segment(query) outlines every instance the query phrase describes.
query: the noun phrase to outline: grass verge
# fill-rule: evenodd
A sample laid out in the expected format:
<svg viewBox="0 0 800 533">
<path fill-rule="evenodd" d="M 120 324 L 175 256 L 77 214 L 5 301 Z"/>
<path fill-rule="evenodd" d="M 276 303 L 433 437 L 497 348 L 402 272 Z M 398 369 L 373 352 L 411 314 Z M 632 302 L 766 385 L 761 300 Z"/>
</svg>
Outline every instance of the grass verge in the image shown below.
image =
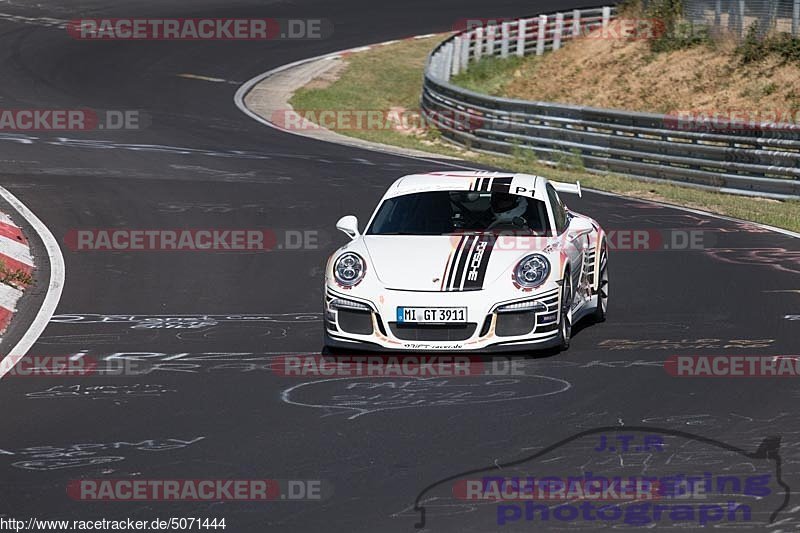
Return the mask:
<svg viewBox="0 0 800 533">
<path fill-rule="evenodd" d="M 21 270 L 12 270 L 7 267 L 4 261 L 0 260 L 0 282 L 21 290 L 23 290 L 33 282 L 33 278 L 28 274 Z"/>
<path fill-rule="evenodd" d="M 453 78 L 452 82 L 463 87 L 498 96 L 527 100 L 537 100 L 595 107 L 668 114 L 686 112 L 723 115 L 735 112 L 760 121 L 787 122 L 794 124 L 800 119 L 800 62 L 787 60 L 776 53 L 762 52 L 770 44 L 755 41 L 744 52 L 745 44 L 737 48 L 735 41 L 727 40 L 657 52 L 652 51 L 650 42 L 643 40 L 584 38 L 567 44 L 555 53 L 511 59 L 486 58 L 471 64 L 469 70 Z"/>
<path fill-rule="evenodd" d="M 342 134 L 370 141 L 458 157 L 465 160 L 517 172 L 540 174 L 556 180 L 569 181 L 580 180 L 584 186 L 632 197 L 665 202 L 704 210 L 732 217 L 766 224 L 800 232 L 800 201 L 780 201 L 745 197 L 718 193 L 666 183 L 647 182 L 616 175 L 599 175 L 587 172 L 568 159 L 558 168 L 540 163 L 527 152 L 508 157 L 480 154 L 463 149 L 441 140 L 436 130 L 386 127 L 375 128 L 337 130 Z M 346 60 L 347 64 L 337 79 L 324 87 L 299 89 L 290 101 L 294 109 L 311 110 L 397 110 L 413 113 L 418 110 L 423 67 L 427 55 L 443 36 L 426 39 L 406 40 L 350 55 Z M 498 73 L 505 73 L 505 65 L 489 64 L 483 68 L 484 76 L 478 76 L 479 70 L 471 77 L 472 88 L 490 92 L 497 89 L 493 85 Z"/>
</svg>

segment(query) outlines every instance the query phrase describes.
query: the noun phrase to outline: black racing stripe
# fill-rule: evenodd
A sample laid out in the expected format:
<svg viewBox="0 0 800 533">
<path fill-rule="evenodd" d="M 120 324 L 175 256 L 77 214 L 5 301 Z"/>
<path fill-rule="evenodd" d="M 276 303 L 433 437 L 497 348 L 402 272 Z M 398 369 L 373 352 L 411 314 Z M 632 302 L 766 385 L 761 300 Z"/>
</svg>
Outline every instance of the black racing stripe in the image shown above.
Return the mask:
<svg viewBox="0 0 800 533">
<path fill-rule="evenodd" d="M 450 289 L 456 268 L 455 263 L 467 237 L 462 235 L 456 247 L 454 252 L 450 258 L 448 267 L 449 271 L 446 282 L 444 286 L 445 291 Z"/>
<path fill-rule="evenodd" d="M 460 248 L 462 244 L 464 237 L 462 236 L 457 244 L 454 248 L 453 253 L 449 256 L 445 271 L 446 277 L 443 287 L 446 291 L 450 284 L 453 274 L 454 267 L 453 264 Z"/>
<path fill-rule="evenodd" d="M 460 242 L 453 259 L 450 275 L 448 277 L 448 283 L 446 287 L 447 291 L 455 290 L 454 288 L 458 283 L 458 274 L 459 266 L 465 261 L 471 236 L 463 236 Z"/>
<path fill-rule="evenodd" d="M 479 239 L 479 236 L 473 236 L 467 241 L 462 251 L 463 260 L 459 260 L 459 269 L 456 273 L 456 277 L 453 281 L 452 291 L 461 291 L 463 281 L 466 277 L 466 271 L 468 267 L 469 261 L 472 256 L 473 251 L 477 244 Z"/>
<path fill-rule="evenodd" d="M 513 178 L 508 177 L 506 178 L 496 178 L 493 182 L 491 188 L 491 192 L 496 192 L 509 193 L 511 184 Z"/>
<path fill-rule="evenodd" d="M 478 237 L 476 236 L 468 236 L 464 239 L 464 243 L 461 249 L 462 253 L 458 260 L 458 264 L 451 282 L 448 286 L 448 289 L 452 291 L 460 291 L 460 283 L 467 261 L 469 255 L 469 249 L 471 248 L 472 244 Z"/>
<path fill-rule="evenodd" d="M 488 178 L 482 178 L 482 182 L 479 191 L 488 191 L 489 189 L 488 187 L 490 182 L 490 178 L 486 177 Z"/>
<path fill-rule="evenodd" d="M 467 263 L 467 275 L 464 285 L 464 290 L 475 290 L 482 289 L 491 254 L 497 238 L 493 234 L 488 234 L 480 237 L 479 241 L 472 253 Z"/>
</svg>

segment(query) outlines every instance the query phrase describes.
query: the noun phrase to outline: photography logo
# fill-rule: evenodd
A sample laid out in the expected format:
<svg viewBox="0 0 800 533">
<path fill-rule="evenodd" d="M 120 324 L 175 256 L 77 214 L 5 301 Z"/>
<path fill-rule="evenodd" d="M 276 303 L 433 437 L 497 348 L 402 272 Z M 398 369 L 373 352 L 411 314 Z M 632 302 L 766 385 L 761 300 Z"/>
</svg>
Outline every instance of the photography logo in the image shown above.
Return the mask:
<svg viewBox="0 0 800 533">
<path fill-rule="evenodd" d="M 650 528 L 734 528 L 760 531 L 776 521 L 789 502 L 790 488 L 781 476 L 780 437 L 768 436 L 753 442 L 750 449 L 692 433 L 648 426 L 610 426 L 586 430 L 544 447 L 532 454 L 513 461 L 473 467 L 428 485 L 417 496 L 413 508 L 416 529 L 455 530 L 466 521 L 487 531 L 583 529 L 589 531 L 607 528 L 645 527 Z"/>
</svg>

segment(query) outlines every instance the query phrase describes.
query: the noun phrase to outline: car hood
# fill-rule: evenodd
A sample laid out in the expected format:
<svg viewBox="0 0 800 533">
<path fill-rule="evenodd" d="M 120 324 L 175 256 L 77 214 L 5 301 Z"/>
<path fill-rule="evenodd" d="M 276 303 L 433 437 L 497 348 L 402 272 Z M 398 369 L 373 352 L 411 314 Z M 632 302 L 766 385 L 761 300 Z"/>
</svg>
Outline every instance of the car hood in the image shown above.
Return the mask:
<svg viewBox="0 0 800 533">
<path fill-rule="evenodd" d="M 520 259 L 529 253 L 540 252 L 550 244 L 550 239 L 508 236 L 496 238 L 490 235 L 416 236 L 385 236 L 373 235 L 363 237 L 363 242 L 378 279 L 387 289 L 423 291 L 454 291 L 483 289 L 503 275 L 510 272 Z"/>
</svg>

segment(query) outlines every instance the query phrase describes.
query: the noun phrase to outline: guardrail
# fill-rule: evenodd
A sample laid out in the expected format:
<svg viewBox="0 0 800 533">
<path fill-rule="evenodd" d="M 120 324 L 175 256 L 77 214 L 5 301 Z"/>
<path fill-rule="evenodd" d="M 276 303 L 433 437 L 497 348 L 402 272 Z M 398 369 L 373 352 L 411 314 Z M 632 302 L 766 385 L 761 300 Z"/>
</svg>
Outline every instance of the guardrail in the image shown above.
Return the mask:
<svg viewBox="0 0 800 533">
<path fill-rule="evenodd" d="M 467 70 L 471 62 L 486 56 L 524 56 L 559 49 L 563 43 L 593 30 L 605 31 L 615 18 L 615 7 L 603 7 L 542 15 L 464 31 L 439 44 L 429 56 L 425 70 L 421 106 L 426 119 L 440 130 L 443 137 L 474 150 L 505 154 L 529 149 L 541 159 L 579 158 L 587 169 L 612 172 L 643 178 L 667 180 L 727 192 L 777 198 L 800 198 L 800 126 L 793 124 L 758 124 L 745 130 L 732 121 L 727 128 L 716 119 L 705 118 L 682 123 L 682 117 L 494 97 L 465 89 L 450 83 L 451 77 Z"/>
</svg>

